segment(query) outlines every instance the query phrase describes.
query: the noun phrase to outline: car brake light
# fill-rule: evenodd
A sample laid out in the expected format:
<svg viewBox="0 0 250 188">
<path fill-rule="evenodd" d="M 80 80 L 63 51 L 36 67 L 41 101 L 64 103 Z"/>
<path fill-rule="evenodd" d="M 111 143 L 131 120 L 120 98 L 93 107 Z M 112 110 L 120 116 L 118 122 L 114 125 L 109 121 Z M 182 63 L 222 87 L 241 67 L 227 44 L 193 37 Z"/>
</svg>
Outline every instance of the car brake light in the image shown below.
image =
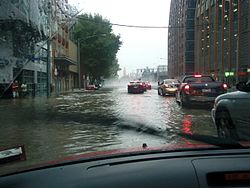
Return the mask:
<svg viewBox="0 0 250 188">
<path fill-rule="evenodd" d="M 227 84 L 224 83 L 223 86 L 223 87 L 226 91 L 228 88 Z"/>
<path fill-rule="evenodd" d="M 191 89 L 190 88 L 190 86 L 189 85 L 185 85 L 184 89 L 187 90 Z"/>
<path fill-rule="evenodd" d="M 189 85 L 185 85 L 184 88 L 184 92 L 187 94 L 191 93 L 189 92 L 190 88 L 190 86 Z"/>
<path fill-rule="evenodd" d="M 201 78 L 203 76 L 201 75 L 194 75 L 195 78 Z"/>
</svg>

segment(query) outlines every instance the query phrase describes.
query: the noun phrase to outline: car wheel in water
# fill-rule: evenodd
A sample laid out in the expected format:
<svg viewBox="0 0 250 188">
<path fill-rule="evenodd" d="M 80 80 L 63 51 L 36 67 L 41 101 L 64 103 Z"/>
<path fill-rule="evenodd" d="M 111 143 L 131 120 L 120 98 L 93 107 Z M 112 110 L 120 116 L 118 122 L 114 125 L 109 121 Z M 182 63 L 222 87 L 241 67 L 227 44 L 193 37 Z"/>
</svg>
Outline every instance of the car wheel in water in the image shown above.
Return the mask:
<svg viewBox="0 0 250 188">
<path fill-rule="evenodd" d="M 163 92 L 161 88 L 159 88 L 158 91 L 158 95 L 163 96 Z"/>
<path fill-rule="evenodd" d="M 182 92 L 180 95 L 180 102 L 179 103 L 181 107 L 187 107 L 188 105 L 188 101 L 187 103 L 184 99 L 184 95 Z"/>
<path fill-rule="evenodd" d="M 225 110 L 221 110 L 223 111 L 218 112 L 217 119 L 216 118 L 217 132 L 218 136 L 222 138 L 231 138 L 235 140 L 238 140 L 238 135 L 235 126 L 234 126 L 231 118 L 229 113 Z"/>
<path fill-rule="evenodd" d="M 175 96 L 175 100 L 178 105 L 180 105 L 180 101 L 178 101 L 178 93 L 176 93 Z"/>
</svg>

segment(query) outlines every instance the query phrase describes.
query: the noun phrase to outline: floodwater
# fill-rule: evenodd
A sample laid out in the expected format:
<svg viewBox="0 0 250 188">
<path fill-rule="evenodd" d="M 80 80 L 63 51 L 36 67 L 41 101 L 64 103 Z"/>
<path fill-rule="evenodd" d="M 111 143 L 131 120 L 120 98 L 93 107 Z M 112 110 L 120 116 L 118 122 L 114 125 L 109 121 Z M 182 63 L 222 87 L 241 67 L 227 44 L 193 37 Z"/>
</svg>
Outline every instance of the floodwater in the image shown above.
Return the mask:
<svg viewBox="0 0 250 188">
<path fill-rule="evenodd" d="M 15 170 L 20 167 L 30 165 L 61 158 L 72 155 L 76 155 L 89 152 L 122 148 L 141 147 L 144 142 L 150 147 L 159 146 L 168 144 L 185 143 L 186 139 L 181 138 L 177 133 L 194 133 L 210 135 L 217 135 L 211 118 L 210 109 L 183 109 L 176 104 L 174 97 L 162 97 L 157 95 L 157 90 L 153 89 L 148 91 L 143 94 L 128 94 L 125 87 L 107 87 L 96 91 L 70 92 L 56 97 L 46 98 L 32 98 L 1 100 L 0 103 L 0 148 L 5 148 L 18 145 L 24 145 L 27 156 L 27 161 L 14 164 L 8 165 L 8 170 Z"/>
</svg>

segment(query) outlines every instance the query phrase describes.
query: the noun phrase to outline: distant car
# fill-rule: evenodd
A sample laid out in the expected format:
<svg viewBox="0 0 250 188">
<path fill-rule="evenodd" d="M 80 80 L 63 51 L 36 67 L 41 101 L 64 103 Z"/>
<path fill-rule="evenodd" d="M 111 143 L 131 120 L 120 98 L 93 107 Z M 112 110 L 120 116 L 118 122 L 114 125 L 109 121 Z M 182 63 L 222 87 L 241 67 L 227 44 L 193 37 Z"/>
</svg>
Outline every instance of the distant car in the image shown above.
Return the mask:
<svg viewBox="0 0 250 188">
<path fill-rule="evenodd" d="M 131 81 L 128 85 L 128 93 L 144 93 L 145 91 L 145 84 L 144 86 L 143 82 L 139 81 Z"/>
<path fill-rule="evenodd" d="M 97 85 L 87 85 L 86 90 L 97 90 L 99 88 L 95 86 Z"/>
<path fill-rule="evenodd" d="M 151 90 L 152 88 L 152 86 L 150 82 L 145 82 L 146 88 L 147 90 Z"/>
<path fill-rule="evenodd" d="M 144 89 L 144 93 L 145 92 L 147 91 L 147 87 L 146 82 L 142 81 L 141 81 L 143 89 Z"/>
<path fill-rule="evenodd" d="M 227 92 L 228 87 L 225 83 L 217 81 L 214 80 L 213 77 L 205 75 L 187 75 L 189 76 L 184 76 L 176 93 L 176 102 L 182 106 L 199 105 L 208 104 L 212 105 L 213 104 L 216 97 Z"/>
<path fill-rule="evenodd" d="M 100 89 L 102 86 L 103 85 L 99 83 L 94 85 L 96 86 L 95 87 L 98 89 Z"/>
<path fill-rule="evenodd" d="M 250 125 L 250 81 L 246 82 L 241 82 L 236 85 L 237 91 L 224 94 L 217 97 L 214 104 L 214 108 L 212 110 L 212 117 L 217 129 L 218 136 L 220 137 L 238 139 L 244 140 L 250 138 L 250 134 L 246 135 L 249 133 Z"/>
<path fill-rule="evenodd" d="M 180 83 L 179 82 L 178 80 L 174 79 L 167 79 L 163 80 L 163 82 L 159 83 L 158 88 L 158 95 L 164 96 L 167 95 L 175 95 L 176 92 Z"/>
</svg>

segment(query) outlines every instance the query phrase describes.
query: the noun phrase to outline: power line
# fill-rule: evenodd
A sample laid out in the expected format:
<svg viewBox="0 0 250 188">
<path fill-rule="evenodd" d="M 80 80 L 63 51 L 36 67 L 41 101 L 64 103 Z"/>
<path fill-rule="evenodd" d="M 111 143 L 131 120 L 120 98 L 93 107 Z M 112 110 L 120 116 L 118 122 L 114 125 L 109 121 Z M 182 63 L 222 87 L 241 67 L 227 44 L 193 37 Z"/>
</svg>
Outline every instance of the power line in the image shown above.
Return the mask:
<svg viewBox="0 0 250 188">
<path fill-rule="evenodd" d="M 182 28 L 191 28 L 192 26 L 170 26 L 172 25 L 166 26 L 147 26 L 133 25 L 119 24 L 113 23 L 109 23 L 114 26 L 127 27 L 136 28 L 155 29 L 172 29 L 177 28 L 175 29 Z M 202 27 L 209 26 L 213 26 L 213 23 L 209 23 L 211 24 L 204 24 L 198 25 L 198 24 L 193 26 L 194 27 Z"/>
<path fill-rule="evenodd" d="M 121 24 L 111 23 L 111 25 L 116 26 L 125 27 L 138 28 L 142 28 L 157 29 L 167 29 L 171 27 L 169 26 L 145 26 L 133 25 L 129 25 Z"/>
<path fill-rule="evenodd" d="M 134 28 L 147 29 L 171 29 L 186 28 L 191 26 L 170 26 L 172 25 L 168 26 L 152 26 L 135 25 L 121 24 L 115 23 L 111 23 L 109 24 L 113 26 L 124 27 Z M 78 17 L 79 19 L 98 24 L 106 24 L 108 23 L 99 22 L 92 20 L 90 20 L 86 18 Z M 202 27 L 212 25 L 211 22 L 210 24 L 195 25 L 192 27 Z"/>
</svg>

